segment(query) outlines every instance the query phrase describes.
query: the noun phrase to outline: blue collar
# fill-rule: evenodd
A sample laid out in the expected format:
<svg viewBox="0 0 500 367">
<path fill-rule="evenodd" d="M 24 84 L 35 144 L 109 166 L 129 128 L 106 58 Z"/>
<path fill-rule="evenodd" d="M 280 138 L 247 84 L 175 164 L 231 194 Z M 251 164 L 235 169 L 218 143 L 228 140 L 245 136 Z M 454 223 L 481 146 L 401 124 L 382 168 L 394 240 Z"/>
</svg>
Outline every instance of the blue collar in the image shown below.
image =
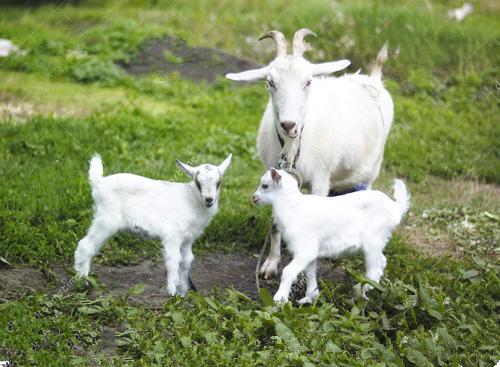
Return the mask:
<svg viewBox="0 0 500 367">
<path fill-rule="evenodd" d="M 346 189 L 341 191 L 337 191 L 333 189 L 332 189 L 329 191 L 328 196 L 331 197 L 343 195 L 359 191 L 367 190 L 368 189 L 368 185 L 365 183 L 361 183 L 356 185 L 351 189 Z"/>
</svg>

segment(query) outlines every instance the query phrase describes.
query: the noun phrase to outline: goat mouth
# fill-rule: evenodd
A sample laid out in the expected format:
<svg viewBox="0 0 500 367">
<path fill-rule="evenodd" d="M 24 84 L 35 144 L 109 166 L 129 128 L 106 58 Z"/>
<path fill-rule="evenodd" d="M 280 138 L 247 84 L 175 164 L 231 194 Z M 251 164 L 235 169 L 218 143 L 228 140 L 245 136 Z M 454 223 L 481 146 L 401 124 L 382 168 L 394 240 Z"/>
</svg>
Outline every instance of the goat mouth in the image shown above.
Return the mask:
<svg viewBox="0 0 500 367">
<path fill-rule="evenodd" d="M 214 204 L 214 202 L 213 202 L 209 204 L 207 203 L 205 204 L 207 208 L 209 208 L 213 206 Z"/>
</svg>

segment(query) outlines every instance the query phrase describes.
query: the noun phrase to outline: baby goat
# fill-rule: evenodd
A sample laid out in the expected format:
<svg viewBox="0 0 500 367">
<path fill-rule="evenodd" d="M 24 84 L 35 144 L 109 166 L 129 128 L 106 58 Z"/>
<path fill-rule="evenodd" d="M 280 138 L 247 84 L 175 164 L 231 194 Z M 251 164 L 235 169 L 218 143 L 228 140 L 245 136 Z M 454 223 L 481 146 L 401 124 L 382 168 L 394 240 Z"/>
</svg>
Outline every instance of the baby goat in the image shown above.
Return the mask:
<svg viewBox="0 0 500 367">
<path fill-rule="evenodd" d="M 218 197 L 221 180 L 231 161 L 231 154 L 218 166 L 208 164 L 192 167 L 177 160 L 177 165 L 193 180 L 188 183 L 177 183 L 151 179 L 127 173 L 121 173 L 103 177 L 103 168 L 100 156 L 96 155 L 90 160 L 89 176 L 94 202 L 94 218 L 86 236 L 78 244 L 75 254 L 75 270 L 82 275 L 88 275 L 92 257 L 97 254 L 104 242 L 119 231 L 126 230 L 142 233 L 152 237 L 161 239 L 167 272 L 167 290 L 170 295 L 178 294 L 182 296 L 186 294 L 190 284 L 189 277 L 193 259 L 192 244 L 209 224 L 218 209 Z"/>
<path fill-rule="evenodd" d="M 295 179 L 284 171 L 271 168 L 261 179 L 261 184 L 251 199 L 256 205 L 271 204 L 278 228 L 283 235 L 293 259 L 283 270 L 280 286 L 274 297 L 275 302 L 286 302 L 292 285 L 301 272 L 305 272 L 307 279 L 306 295 L 298 303 L 311 303 L 319 293 L 316 278 L 316 262 L 318 257 L 338 258 L 361 250 L 365 256 L 366 278 L 378 282 L 383 274 L 386 264 L 386 259 L 382 252 L 393 231 L 409 208 L 409 195 L 402 180 L 394 180 L 394 201 L 382 192 L 373 190 L 361 191 L 335 197 L 325 197 L 314 195 L 305 195 L 300 192 Z M 366 285 L 363 290 L 363 294 L 370 288 Z"/>
</svg>

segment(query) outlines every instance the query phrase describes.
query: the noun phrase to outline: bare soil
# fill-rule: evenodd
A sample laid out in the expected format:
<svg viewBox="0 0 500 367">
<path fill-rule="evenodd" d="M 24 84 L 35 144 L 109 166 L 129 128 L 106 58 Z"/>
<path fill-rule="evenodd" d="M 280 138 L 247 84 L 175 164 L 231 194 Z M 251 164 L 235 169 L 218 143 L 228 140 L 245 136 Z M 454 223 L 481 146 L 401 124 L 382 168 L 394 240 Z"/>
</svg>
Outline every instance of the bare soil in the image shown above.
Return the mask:
<svg viewBox="0 0 500 367">
<path fill-rule="evenodd" d="M 449 256 L 454 259 L 460 259 L 463 255 L 463 250 L 454 243 L 450 238 L 442 239 L 436 239 L 431 237 L 423 228 L 417 227 L 412 227 L 400 232 L 407 241 L 418 248 L 424 255 L 436 257 Z"/>
<path fill-rule="evenodd" d="M 255 269 L 257 261 L 257 256 L 252 254 L 216 253 L 209 256 L 195 258 L 192 270 L 192 280 L 199 293 L 206 295 L 222 291 L 227 288 L 232 287 L 254 299 L 258 297 L 255 281 Z M 144 284 L 145 288 L 143 294 L 131 296 L 129 300 L 134 304 L 151 307 L 161 307 L 167 296 L 165 288 L 166 282 L 166 272 L 162 259 L 153 260 L 147 259 L 134 265 L 124 266 L 116 266 L 94 265 L 93 270 L 101 283 L 106 287 L 106 291 L 115 296 L 126 296 L 128 289 L 137 284 Z M 72 285 L 70 269 L 58 267 L 49 272 L 42 272 L 27 268 L 23 269 L 0 269 L 0 301 L 18 298 L 23 295 L 35 292 L 62 293 L 69 291 Z M 324 281 L 332 281 L 344 283 L 349 281 L 342 267 L 334 268 L 326 261 L 319 263 L 318 278 Z M 279 284 L 279 277 L 267 280 L 261 279 L 260 286 L 266 288 L 272 293 L 276 291 Z M 282 266 L 287 264 L 291 259 L 284 257 Z M 101 292 L 97 291 L 94 295 Z"/>
<path fill-rule="evenodd" d="M 168 74 L 174 73 L 178 73 L 183 77 L 197 82 L 204 81 L 211 83 L 218 77 L 230 72 L 237 72 L 259 67 L 259 65 L 251 61 L 237 57 L 216 49 L 200 47 L 188 47 L 185 41 L 172 37 L 168 36 L 161 39 L 154 40 L 146 44 L 132 61 L 128 63 L 121 63 L 120 65 L 124 70 L 133 75 L 147 74 L 152 72 Z"/>
</svg>

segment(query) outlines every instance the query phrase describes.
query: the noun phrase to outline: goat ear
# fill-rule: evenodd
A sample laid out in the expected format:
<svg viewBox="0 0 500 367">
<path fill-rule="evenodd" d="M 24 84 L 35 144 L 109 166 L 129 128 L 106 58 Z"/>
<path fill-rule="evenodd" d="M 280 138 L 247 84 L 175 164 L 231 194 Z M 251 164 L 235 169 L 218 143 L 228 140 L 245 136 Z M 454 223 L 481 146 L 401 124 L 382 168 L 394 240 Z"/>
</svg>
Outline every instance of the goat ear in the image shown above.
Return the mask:
<svg viewBox="0 0 500 367">
<path fill-rule="evenodd" d="M 227 78 L 234 81 L 254 81 L 265 80 L 267 76 L 268 71 L 268 67 L 258 69 L 250 70 L 238 73 L 230 73 L 226 74 L 226 78 Z"/>
<path fill-rule="evenodd" d="M 220 174 L 222 177 L 225 173 L 225 172 L 229 166 L 231 162 L 232 156 L 232 152 L 218 167 Z"/>
<path fill-rule="evenodd" d="M 176 159 L 176 165 L 185 173 L 190 177 L 194 177 L 195 171 L 196 171 L 195 168 L 192 167 L 187 164 L 183 163 L 180 161 Z"/>
<path fill-rule="evenodd" d="M 348 60 L 340 60 L 338 61 L 330 62 L 318 64 L 314 64 L 313 67 L 313 75 L 315 76 L 326 75 L 342 70 L 346 68 L 350 65 L 350 61 Z"/>
<path fill-rule="evenodd" d="M 275 168 L 271 168 L 271 177 L 274 182 L 278 184 L 281 182 L 282 177 Z"/>
</svg>

